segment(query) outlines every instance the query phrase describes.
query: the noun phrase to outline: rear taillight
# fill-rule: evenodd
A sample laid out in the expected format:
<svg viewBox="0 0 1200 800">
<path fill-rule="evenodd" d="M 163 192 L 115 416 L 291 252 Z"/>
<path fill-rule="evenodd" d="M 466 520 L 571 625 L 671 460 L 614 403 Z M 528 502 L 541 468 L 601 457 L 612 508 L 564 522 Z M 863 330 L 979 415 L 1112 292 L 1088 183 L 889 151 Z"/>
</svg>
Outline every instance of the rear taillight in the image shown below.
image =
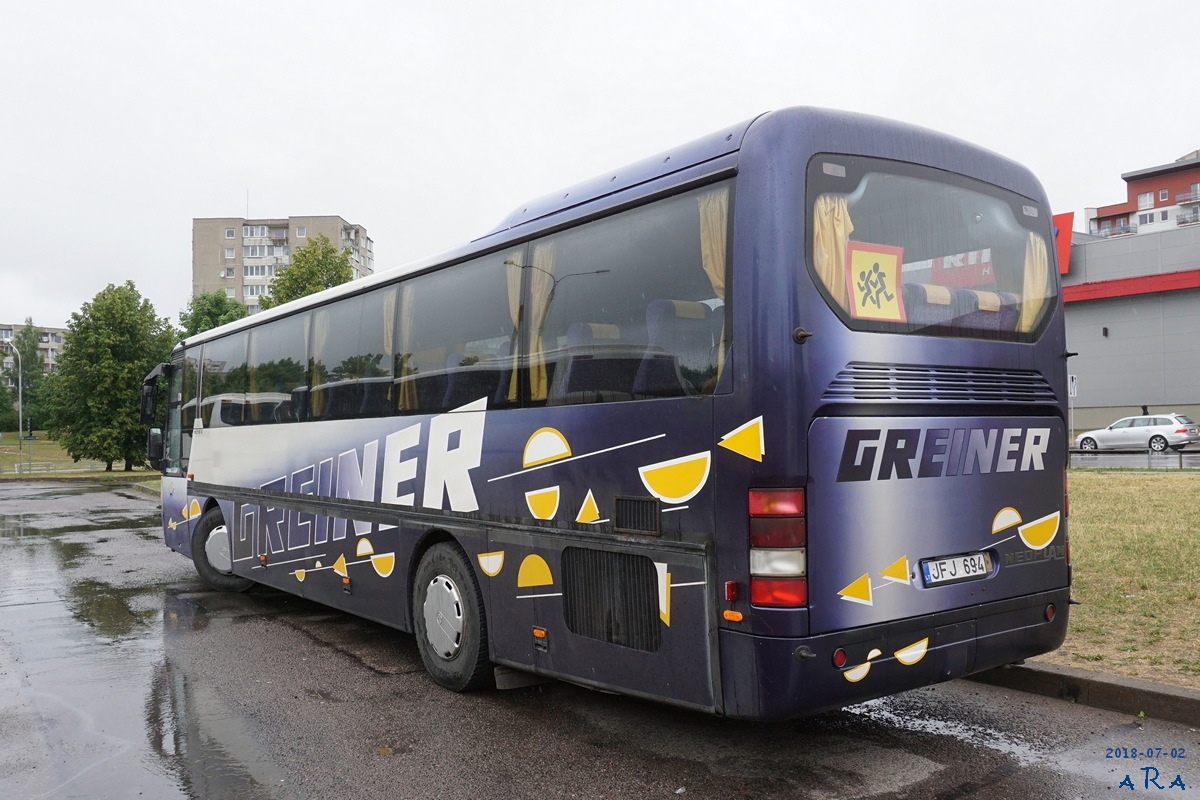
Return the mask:
<svg viewBox="0 0 1200 800">
<path fill-rule="evenodd" d="M 797 608 L 807 605 L 807 534 L 805 510 L 805 493 L 803 489 L 762 489 L 750 491 L 748 496 L 750 553 L 750 600 L 753 605 L 780 608 Z"/>
</svg>

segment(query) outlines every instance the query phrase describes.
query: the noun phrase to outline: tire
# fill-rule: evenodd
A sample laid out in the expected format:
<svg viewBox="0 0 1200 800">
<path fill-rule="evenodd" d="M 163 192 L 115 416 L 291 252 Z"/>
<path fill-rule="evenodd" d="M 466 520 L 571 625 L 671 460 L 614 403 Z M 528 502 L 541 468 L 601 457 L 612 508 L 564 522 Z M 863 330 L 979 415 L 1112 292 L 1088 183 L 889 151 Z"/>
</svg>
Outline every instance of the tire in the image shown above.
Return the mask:
<svg viewBox="0 0 1200 800">
<path fill-rule="evenodd" d="M 461 549 L 453 543 L 441 542 L 430 548 L 421 559 L 413 583 L 413 626 L 419 652 L 426 669 L 435 682 L 447 689 L 457 692 L 478 690 L 491 684 L 493 672 L 488 656 L 487 627 L 481 591 L 476 577 Z"/>
<path fill-rule="evenodd" d="M 191 542 L 193 562 L 200 577 L 215 590 L 227 592 L 244 592 L 254 585 L 253 581 L 216 567 L 211 562 L 206 548 L 210 539 L 214 539 L 214 547 L 223 536 L 225 548 L 229 547 L 228 532 L 220 510 L 214 507 L 204 514 L 194 529 Z"/>
<path fill-rule="evenodd" d="M 1080 450 L 1097 450 L 1097 444 L 1095 440 L 1089 437 L 1083 439 L 1080 443 Z"/>
<path fill-rule="evenodd" d="M 1167 440 L 1163 436 L 1156 435 L 1150 439 L 1149 444 L 1150 449 L 1156 452 L 1164 452 L 1168 446 Z"/>
</svg>

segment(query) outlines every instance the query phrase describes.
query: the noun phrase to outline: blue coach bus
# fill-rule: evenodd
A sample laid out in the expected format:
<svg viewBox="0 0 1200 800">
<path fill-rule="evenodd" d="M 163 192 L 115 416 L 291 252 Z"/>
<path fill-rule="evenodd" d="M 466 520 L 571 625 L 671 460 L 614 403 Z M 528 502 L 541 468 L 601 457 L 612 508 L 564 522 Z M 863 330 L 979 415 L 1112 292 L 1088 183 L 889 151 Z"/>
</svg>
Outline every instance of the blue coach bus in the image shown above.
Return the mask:
<svg viewBox="0 0 1200 800">
<path fill-rule="evenodd" d="M 1069 599 L 1065 336 L 1049 209 L 1041 186 L 1026 169 L 993 153 L 927 130 L 855 114 L 796 107 L 762 116 L 520 207 L 490 234 L 444 255 L 321 293 L 187 339 L 147 380 L 143 412 L 151 413 L 160 380 L 168 387 L 166 427 L 150 431 L 151 458 L 163 469 L 164 537 L 214 588 L 237 591 L 262 583 L 410 632 L 434 681 L 456 691 L 485 687 L 499 666 L 739 718 L 786 719 L 942 681 L 1052 650 L 1065 638 Z"/>
</svg>

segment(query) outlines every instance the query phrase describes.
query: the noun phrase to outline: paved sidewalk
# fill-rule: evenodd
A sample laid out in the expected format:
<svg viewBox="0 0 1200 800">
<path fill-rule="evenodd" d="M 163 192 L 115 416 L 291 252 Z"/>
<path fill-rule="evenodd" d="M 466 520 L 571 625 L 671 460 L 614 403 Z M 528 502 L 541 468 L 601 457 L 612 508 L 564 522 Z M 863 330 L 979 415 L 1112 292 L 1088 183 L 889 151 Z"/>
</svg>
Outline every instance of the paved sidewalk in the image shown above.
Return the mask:
<svg viewBox="0 0 1200 800">
<path fill-rule="evenodd" d="M 970 678 L 985 683 L 1062 699 L 1094 707 L 1200 727 L 1200 691 L 1133 678 L 1104 674 L 1038 662 L 1027 662 L 1022 665 L 1012 665 L 975 674 Z"/>
</svg>

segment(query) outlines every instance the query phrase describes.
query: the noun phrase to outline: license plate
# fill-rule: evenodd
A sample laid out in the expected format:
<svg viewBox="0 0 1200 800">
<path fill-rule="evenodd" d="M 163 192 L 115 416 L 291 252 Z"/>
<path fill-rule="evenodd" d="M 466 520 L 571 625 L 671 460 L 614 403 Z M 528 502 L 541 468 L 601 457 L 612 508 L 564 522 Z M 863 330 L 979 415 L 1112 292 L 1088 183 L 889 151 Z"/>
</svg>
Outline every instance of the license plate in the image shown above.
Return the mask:
<svg viewBox="0 0 1200 800">
<path fill-rule="evenodd" d="M 947 584 L 986 578 L 991 572 L 991 559 L 989 554 L 981 552 L 924 561 L 920 561 L 926 586 Z"/>
</svg>

